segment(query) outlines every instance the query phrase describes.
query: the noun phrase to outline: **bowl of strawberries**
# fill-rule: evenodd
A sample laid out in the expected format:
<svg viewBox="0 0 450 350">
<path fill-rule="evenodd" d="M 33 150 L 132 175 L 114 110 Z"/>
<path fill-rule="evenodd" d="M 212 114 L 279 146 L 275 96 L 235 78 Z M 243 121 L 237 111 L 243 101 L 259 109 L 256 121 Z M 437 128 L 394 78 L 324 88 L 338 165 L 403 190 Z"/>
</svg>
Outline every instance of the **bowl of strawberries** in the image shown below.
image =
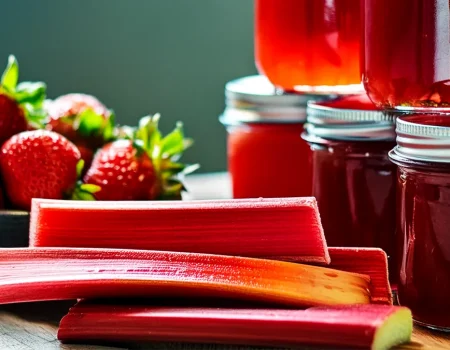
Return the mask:
<svg viewBox="0 0 450 350">
<path fill-rule="evenodd" d="M 158 126 L 160 114 L 143 116 L 136 127 L 116 125 L 114 112 L 95 97 L 84 93 L 71 93 L 49 100 L 46 95 L 46 84 L 42 82 L 19 82 L 19 67 L 16 58 L 11 55 L 0 81 L 0 223 L 1 230 L 0 246 L 28 246 L 29 213 L 32 198 L 109 201 L 166 200 L 181 200 L 184 189 L 182 181 L 183 176 L 196 170 L 199 166 L 185 164 L 180 161 L 183 152 L 193 144 L 192 139 L 184 137 L 183 124 L 179 121 L 170 133 L 163 135 Z"/>
</svg>

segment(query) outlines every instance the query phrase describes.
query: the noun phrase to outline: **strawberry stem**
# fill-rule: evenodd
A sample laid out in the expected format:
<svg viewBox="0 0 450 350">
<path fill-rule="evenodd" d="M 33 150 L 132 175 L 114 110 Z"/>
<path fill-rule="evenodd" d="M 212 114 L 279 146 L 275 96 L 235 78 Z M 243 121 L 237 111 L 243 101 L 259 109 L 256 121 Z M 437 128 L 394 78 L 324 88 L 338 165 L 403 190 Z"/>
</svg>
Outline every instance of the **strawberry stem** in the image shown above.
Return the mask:
<svg viewBox="0 0 450 350">
<path fill-rule="evenodd" d="M 157 199 L 181 199 L 181 192 L 186 190 L 179 178 L 179 175 L 191 173 L 199 168 L 199 164 L 189 165 L 178 162 L 185 150 L 192 146 L 194 140 L 184 137 L 183 122 L 177 122 L 176 126 L 173 131 L 163 137 L 158 126 L 160 118 L 160 114 L 156 114 L 152 116 L 146 116 L 140 119 L 139 126 L 134 135 L 134 140 L 140 140 L 142 146 L 152 160 L 158 179 L 159 194 Z"/>
<path fill-rule="evenodd" d="M 8 59 L 8 63 L 6 68 L 2 75 L 0 82 L 0 93 L 4 93 L 13 99 L 23 110 L 29 124 L 35 128 L 42 128 L 46 115 L 43 109 L 43 104 L 46 97 L 46 84 L 42 82 L 23 82 L 18 85 L 19 73 L 19 67 L 17 59 L 11 54 Z"/>
</svg>

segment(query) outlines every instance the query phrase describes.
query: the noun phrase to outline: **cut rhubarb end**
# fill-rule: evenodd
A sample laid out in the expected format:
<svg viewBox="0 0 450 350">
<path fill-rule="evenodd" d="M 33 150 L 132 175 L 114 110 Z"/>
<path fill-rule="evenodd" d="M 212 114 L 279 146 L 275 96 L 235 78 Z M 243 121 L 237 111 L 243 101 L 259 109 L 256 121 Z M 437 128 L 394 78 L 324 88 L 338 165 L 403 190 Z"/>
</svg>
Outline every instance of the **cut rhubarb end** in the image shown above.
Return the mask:
<svg viewBox="0 0 450 350">
<path fill-rule="evenodd" d="M 375 338 L 372 347 L 373 350 L 382 349 L 389 349 L 394 346 L 409 342 L 411 341 L 413 327 L 412 314 L 410 310 L 406 308 L 400 308 L 397 312 L 393 312 L 386 320 L 382 326 L 376 331 Z"/>
<path fill-rule="evenodd" d="M 226 256 L 188 253 L 103 249 L 53 248 L 28 248 L 23 249 L 0 249 L 0 304 L 37 301 L 88 298 L 171 296 L 213 297 L 255 301 L 273 305 L 283 305 L 291 307 L 304 307 L 322 305 L 362 304 L 370 303 L 369 285 L 371 280 L 368 276 L 319 267 L 278 261 Z"/>
<path fill-rule="evenodd" d="M 366 348 L 376 350 L 384 350 L 411 340 L 412 330 L 412 314 L 407 308 L 381 305 L 367 305 L 340 307 L 314 308 L 303 310 L 233 309 L 134 305 L 112 305 L 81 302 L 73 307 L 62 320 L 58 332 L 58 339 L 64 342 L 97 341 L 119 342 L 124 341 L 144 342 L 149 341 L 172 341 L 198 343 L 215 343 L 262 346 L 286 346 L 313 345 Z"/>
<path fill-rule="evenodd" d="M 108 202 L 62 201 L 35 199 L 32 206 L 30 232 L 30 246 L 39 247 L 81 247 L 160 250 L 266 258 L 271 256 L 298 257 L 299 261 L 325 265 L 330 261 L 316 200 L 312 198 L 284 198 L 282 199 L 247 199 L 233 200 L 142 202 Z"/>
<path fill-rule="evenodd" d="M 331 259 L 329 267 L 338 270 L 367 275 L 370 276 L 371 282 L 370 288 L 371 298 L 371 303 L 393 305 L 393 297 L 388 275 L 388 268 L 387 255 L 382 249 L 376 248 L 353 248 L 329 247 L 328 249 Z M 297 262 L 301 262 L 301 259 L 297 260 L 296 257 L 273 257 L 274 260 Z M 315 264 L 320 266 L 320 263 Z"/>
<path fill-rule="evenodd" d="M 329 252 L 331 259 L 330 267 L 338 270 L 356 273 L 369 275 L 371 279 L 371 303 L 392 305 L 393 301 L 393 297 L 391 287 L 389 281 L 389 276 L 387 256 L 383 250 L 378 248 L 342 248 L 330 247 Z"/>
</svg>

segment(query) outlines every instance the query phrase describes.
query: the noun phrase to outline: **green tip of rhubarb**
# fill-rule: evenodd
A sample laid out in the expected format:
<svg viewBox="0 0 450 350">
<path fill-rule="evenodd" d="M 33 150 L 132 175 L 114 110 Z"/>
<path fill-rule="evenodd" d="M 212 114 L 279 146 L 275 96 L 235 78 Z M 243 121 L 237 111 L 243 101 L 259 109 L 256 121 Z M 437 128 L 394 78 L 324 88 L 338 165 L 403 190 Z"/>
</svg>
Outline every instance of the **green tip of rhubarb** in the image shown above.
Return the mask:
<svg viewBox="0 0 450 350">
<path fill-rule="evenodd" d="M 413 326 L 412 314 L 410 310 L 402 307 L 403 308 L 397 308 L 390 316 L 386 318 L 383 324 L 376 332 L 371 350 L 387 350 L 397 345 L 403 344 L 411 341 Z"/>
</svg>

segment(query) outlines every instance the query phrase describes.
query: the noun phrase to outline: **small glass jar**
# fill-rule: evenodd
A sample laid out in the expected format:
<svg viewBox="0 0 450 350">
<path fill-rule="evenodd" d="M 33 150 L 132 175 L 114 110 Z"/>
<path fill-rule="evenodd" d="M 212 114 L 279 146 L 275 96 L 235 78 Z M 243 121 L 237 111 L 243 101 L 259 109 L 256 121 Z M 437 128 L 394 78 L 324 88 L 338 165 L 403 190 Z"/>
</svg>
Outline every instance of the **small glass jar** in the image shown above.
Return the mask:
<svg viewBox="0 0 450 350">
<path fill-rule="evenodd" d="M 348 92 L 362 91 L 360 65 L 360 38 L 362 30 L 360 23 L 360 0 L 255 0 L 255 59 L 259 72 L 267 77 L 276 86 L 286 91 L 294 91 L 311 93 Z"/>
<path fill-rule="evenodd" d="M 391 160 L 398 165 L 398 180 L 397 249 L 399 264 L 398 299 L 399 303 L 411 309 L 415 320 L 422 325 L 437 329 L 450 331 L 450 115 L 437 114 L 433 115 L 416 114 L 402 117 L 397 118 L 397 146 L 390 153 Z"/>
<path fill-rule="evenodd" d="M 227 128 L 228 169 L 231 175 L 234 198 L 263 198 L 311 196 L 311 178 L 310 150 L 306 142 L 300 138 L 306 118 L 306 105 L 308 100 L 314 98 L 324 99 L 324 96 L 300 95 L 277 92 L 273 85 L 263 76 L 252 76 L 229 82 L 226 86 L 226 108 L 219 121 Z"/>
<path fill-rule="evenodd" d="M 362 0 L 365 5 L 364 17 L 364 70 L 363 81 L 367 92 L 372 101 L 380 108 L 389 109 L 401 106 L 422 107 L 450 107 L 450 13 L 448 0 Z"/>
<path fill-rule="evenodd" d="M 395 263 L 395 236 L 396 166 L 389 161 L 388 153 L 395 145 L 395 131 L 392 117 L 386 116 L 373 105 L 366 95 L 360 95 L 319 103 L 310 103 L 308 107 L 308 122 L 303 137 L 312 146 L 313 194 L 317 199 L 325 235 L 328 245 L 348 247 L 380 247 L 387 253 L 390 271 L 394 271 Z M 395 274 L 390 273 L 390 281 L 395 284 Z"/>
</svg>

